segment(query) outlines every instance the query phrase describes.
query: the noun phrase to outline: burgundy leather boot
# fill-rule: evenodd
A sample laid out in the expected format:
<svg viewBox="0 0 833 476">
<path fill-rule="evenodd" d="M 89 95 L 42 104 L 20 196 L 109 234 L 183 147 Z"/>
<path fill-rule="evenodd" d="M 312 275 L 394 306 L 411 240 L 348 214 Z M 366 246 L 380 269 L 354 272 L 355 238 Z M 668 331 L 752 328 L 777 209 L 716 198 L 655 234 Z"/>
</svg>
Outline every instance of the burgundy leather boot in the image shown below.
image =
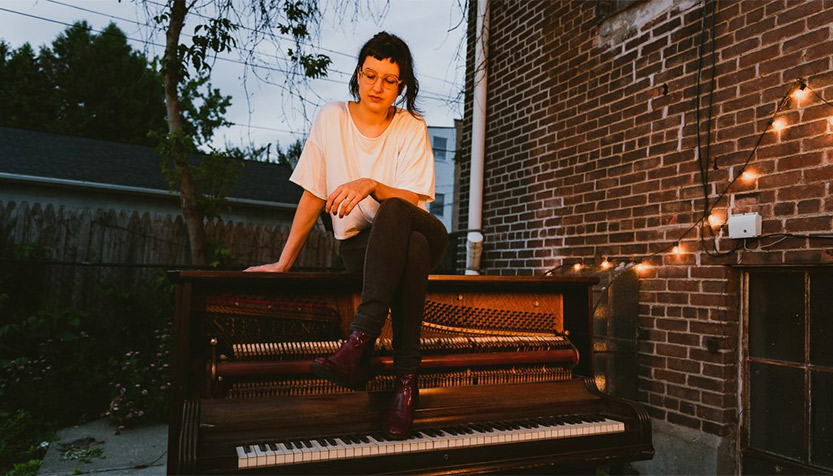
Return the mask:
<svg viewBox="0 0 833 476">
<path fill-rule="evenodd" d="M 360 331 L 353 330 L 349 335 L 346 342 L 330 357 L 318 358 L 311 363 L 311 370 L 320 377 L 349 388 L 356 390 L 364 390 L 367 382 L 370 377 L 369 361 L 374 349 L 376 339 Z"/>
<path fill-rule="evenodd" d="M 418 394 L 419 394 L 416 374 L 401 374 L 396 377 L 394 385 L 394 398 L 391 406 L 383 420 L 383 430 L 386 436 L 393 439 L 405 439 L 409 437 L 411 433 L 415 409 L 418 403 Z"/>
</svg>

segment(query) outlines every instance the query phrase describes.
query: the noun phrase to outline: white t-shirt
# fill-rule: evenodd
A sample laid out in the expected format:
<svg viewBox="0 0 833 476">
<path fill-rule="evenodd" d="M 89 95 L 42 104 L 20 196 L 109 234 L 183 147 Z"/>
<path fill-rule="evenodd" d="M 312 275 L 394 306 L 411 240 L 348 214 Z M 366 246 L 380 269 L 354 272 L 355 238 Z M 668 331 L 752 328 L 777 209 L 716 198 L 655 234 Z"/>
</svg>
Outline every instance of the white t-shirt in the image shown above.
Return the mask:
<svg viewBox="0 0 833 476">
<path fill-rule="evenodd" d="M 410 191 L 419 195 L 419 206 L 423 208 L 434 199 L 435 180 L 434 169 L 434 159 L 425 122 L 404 110 L 398 109 L 387 129 L 378 137 L 370 138 L 363 135 L 354 124 L 346 102 L 332 102 L 322 107 L 315 117 L 308 139 L 290 180 L 324 201 L 338 186 L 362 178 L 370 178 L 389 186 Z M 343 218 L 331 214 L 335 238 L 341 240 L 349 238 L 369 227 L 379 206 L 376 200 L 368 196 Z"/>
</svg>

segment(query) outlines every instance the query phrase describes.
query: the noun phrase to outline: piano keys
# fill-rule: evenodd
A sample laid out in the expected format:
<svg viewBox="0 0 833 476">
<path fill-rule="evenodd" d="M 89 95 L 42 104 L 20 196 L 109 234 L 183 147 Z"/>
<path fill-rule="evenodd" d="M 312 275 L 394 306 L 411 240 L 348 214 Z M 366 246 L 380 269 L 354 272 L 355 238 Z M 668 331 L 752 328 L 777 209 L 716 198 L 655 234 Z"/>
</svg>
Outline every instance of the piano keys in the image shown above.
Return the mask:
<svg viewBox="0 0 833 476">
<path fill-rule="evenodd" d="M 601 394 L 587 375 L 592 375 L 590 312 L 592 278 L 564 278 L 431 276 L 422 338 L 423 360 L 420 369 L 420 398 L 411 439 L 388 441 L 380 432 L 380 419 L 391 398 L 392 364 L 389 322 L 378 342 L 371 364 L 376 374 L 364 392 L 342 388 L 321 380 L 309 371 L 309 361 L 338 349 L 359 299 L 360 281 L 345 275 L 292 273 L 262 274 L 219 272 L 183 272 L 177 274 L 173 382 L 174 401 L 170 426 L 168 471 L 172 474 L 275 474 L 488 473 L 573 468 L 646 459 L 652 456 L 650 421 L 641 405 Z"/>
<path fill-rule="evenodd" d="M 528 441 L 537 441 L 625 432 L 624 422 L 592 414 L 587 414 L 542 416 L 524 419 L 482 423 L 461 424 L 418 430 L 407 440 L 391 440 L 379 432 L 364 434 L 335 435 L 244 445 L 235 447 L 238 458 L 238 468 L 261 467 L 302 464 L 317 461 L 330 461 L 351 458 L 367 458 L 381 455 L 410 453 L 509 444 Z"/>
</svg>

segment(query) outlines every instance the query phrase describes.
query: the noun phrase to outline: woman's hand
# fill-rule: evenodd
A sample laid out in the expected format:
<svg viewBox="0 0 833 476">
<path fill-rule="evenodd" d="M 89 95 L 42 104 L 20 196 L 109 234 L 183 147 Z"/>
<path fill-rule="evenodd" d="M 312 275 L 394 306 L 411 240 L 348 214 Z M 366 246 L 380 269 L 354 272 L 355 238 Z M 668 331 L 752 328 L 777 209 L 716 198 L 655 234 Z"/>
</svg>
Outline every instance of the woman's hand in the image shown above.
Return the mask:
<svg viewBox="0 0 833 476">
<path fill-rule="evenodd" d="M 244 270 L 246 272 L 284 272 L 288 271 L 290 267 L 279 262 L 267 264 L 262 265 L 249 267 Z"/>
<path fill-rule="evenodd" d="M 358 203 L 374 192 L 378 184 L 375 180 L 367 178 L 362 178 L 357 180 L 346 183 L 336 188 L 329 196 L 326 203 L 326 211 L 341 218 L 349 214 Z"/>
</svg>

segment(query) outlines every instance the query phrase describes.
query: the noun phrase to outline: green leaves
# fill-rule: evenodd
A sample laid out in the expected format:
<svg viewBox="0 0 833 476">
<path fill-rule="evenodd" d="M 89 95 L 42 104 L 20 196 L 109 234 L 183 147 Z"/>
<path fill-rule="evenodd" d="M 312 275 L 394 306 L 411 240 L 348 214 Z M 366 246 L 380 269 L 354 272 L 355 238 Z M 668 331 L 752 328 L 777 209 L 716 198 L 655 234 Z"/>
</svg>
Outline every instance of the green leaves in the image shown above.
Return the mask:
<svg viewBox="0 0 833 476">
<path fill-rule="evenodd" d="M 189 45 L 179 44 L 178 53 L 183 63 L 188 64 L 199 74 L 210 72 L 212 65 L 205 60 L 213 55 L 232 51 L 237 45 L 236 39 L 231 35 L 240 27 L 226 18 L 210 18 L 207 24 L 200 24 L 195 27 L 194 34 Z M 187 68 L 183 68 L 183 78 L 189 75 Z"/>
<path fill-rule="evenodd" d="M 93 33 L 86 22 L 78 22 L 68 28 L 55 39 L 50 47 L 42 47 L 37 54 L 27 43 L 13 51 L 4 43 L 0 42 L 0 107 L 0 125 L 152 146 L 147 137 L 148 130 L 163 130 L 165 126 L 165 109 L 162 77 L 149 63 L 143 53 L 132 50 L 123 32 L 112 23 L 99 34 Z"/>
</svg>

